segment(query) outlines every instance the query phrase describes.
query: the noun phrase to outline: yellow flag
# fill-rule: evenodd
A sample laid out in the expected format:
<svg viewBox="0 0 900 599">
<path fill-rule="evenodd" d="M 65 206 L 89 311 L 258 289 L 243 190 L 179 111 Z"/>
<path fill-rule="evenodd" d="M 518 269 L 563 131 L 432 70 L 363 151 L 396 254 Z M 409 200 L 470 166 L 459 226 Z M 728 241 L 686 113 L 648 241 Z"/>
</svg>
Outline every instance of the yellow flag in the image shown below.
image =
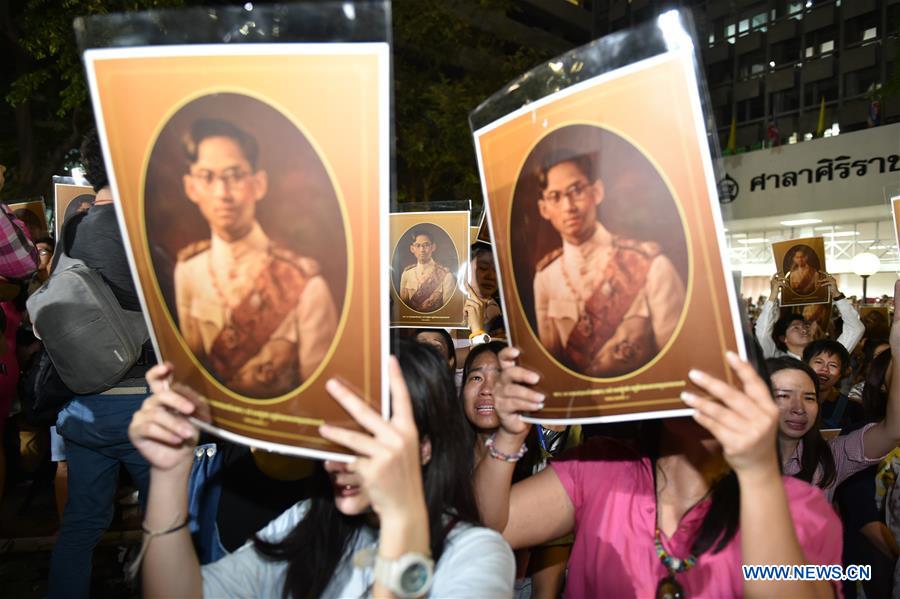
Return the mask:
<svg viewBox="0 0 900 599">
<path fill-rule="evenodd" d="M 728 139 L 726 146 L 726 153 L 730 154 L 732 155 L 736 153 L 736 118 L 733 116 L 730 128 Z"/>
<path fill-rule="evenodd" d="M 816 135 L 818 137 L 822 137 L 825 130 L 825 126 L 826 110 L 824 96 L 822 96 L 821 100 L 820 109 L 817 128 Z"/>
</svg>

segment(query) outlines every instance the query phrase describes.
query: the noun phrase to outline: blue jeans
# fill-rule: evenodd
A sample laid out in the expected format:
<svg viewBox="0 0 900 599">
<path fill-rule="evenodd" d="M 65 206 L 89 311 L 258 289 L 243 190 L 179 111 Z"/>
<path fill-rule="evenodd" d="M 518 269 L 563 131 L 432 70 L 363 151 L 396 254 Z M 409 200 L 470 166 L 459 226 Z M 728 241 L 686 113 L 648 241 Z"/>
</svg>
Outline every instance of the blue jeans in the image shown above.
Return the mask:
<svg viewBox="0 0 900 599">
<path fill-rule="evenodd" d="M 133 414 L 140 407 L 147 394 L 115 395 L 98 395 L 77 396 L 60 412 L 57 422 L 57 430 L 65 440 L 66 457 L 68 462 L 68 497 L 59 535 L 51 556 L 48 597 L 85 598 L 89 597 L 93 551 L 112 521 L 120 463 L 127 468 L 139 489 L 141 501 L 145 503 L 149 479 L 149 465 L 127 438 L 127 430 Z"/>
</svg>

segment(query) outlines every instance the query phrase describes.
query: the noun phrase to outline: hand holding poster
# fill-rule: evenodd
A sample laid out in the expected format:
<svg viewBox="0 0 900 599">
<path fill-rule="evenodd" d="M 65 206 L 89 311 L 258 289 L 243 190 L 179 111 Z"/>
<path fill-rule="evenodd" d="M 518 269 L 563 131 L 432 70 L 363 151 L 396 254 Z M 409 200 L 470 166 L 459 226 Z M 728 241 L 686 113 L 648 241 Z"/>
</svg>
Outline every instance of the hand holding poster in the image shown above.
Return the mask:
<svg viewBox="0 0 900 599">
<path fill-rule="evenodd" d="M 743 352 L 733 284 L 723 257 L 725 247 L 709 149 L 707 145 L 692 43 L 675 13 L 670 18 L 628 33 L 627 38 L 603 39 L 558 58 L 511 83 L 471 114 L 492 238 L 501 272 L 501 290 L 511 342 L 520 347 L 523 364 L 543 375 L 538 388 L 547 398 L 544 409 L 534 414 L 537 422 L 575 422 L 622 420 L 686 414 L 678 394 L 688 388 L 687 371 L 696 367 L 731 382 L 732 376 L 723 356 L 726 349 Z M 534 88 L 549 80 L 549 94 Z"/>
<path fill-rule="evenodd" d="M 158 356 L 173 363 L 176 388 L 207 406 L 212 431 L 244 443 L 282 452 L 347 460 L 348 452 L 318 436 L 318 426 L 325 421 L 353 427 L 352 420 L 324 389 L 326 381 L 336 376 L 384 414 L 386 410 L 386 280 L 379 265 L 386 262 L 388 194 L 389 47 L 382 13 L 382 29 L 362 43 L 314 43 L 185 45 L 87 50 L 85 61 L 120 224 Z M 251 19 L 238 9 L 225 9 L 211 26 L 227 26 L 232 19 Z M 160 22 L 183 28 L 184 14 L 160 13 Z M 291 10 L 280 6 L 277 18 L 290 21 Z M 322 8 L 343 18 L 339 7 Z M 302 88 L 316 90 L 315 94 L 296 94 Z"/>
</svg>

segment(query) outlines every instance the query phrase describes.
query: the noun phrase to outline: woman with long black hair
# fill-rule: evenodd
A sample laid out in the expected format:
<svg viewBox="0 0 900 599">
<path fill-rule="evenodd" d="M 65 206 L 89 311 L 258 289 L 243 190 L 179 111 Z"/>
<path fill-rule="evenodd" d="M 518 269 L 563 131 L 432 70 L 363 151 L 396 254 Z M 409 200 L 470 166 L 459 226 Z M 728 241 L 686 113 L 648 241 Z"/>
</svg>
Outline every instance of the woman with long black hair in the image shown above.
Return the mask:
<svg viewBox="0 0 900 599">
<path fill-rule="evenodd" d="M 878 420 L 825 442 L 818 431 L 820 422 L 819 377 L 807 364 L 791 358 L 767 359 L 767 365 L 772 381 L 774 396 L 780 411 L 778 439 L 783 472 L 821 487 L 831 501 L 836 487 L 852 475 L 880 461 L 900 443 L 900 378 L 897 374 L 900 364 L 892 365 L 890 371 L 884 363 L 881 372 L 887 378 L 890 373 L 890 384 L 885 390 L 887 401 L 878 406 Z M 890 332 L 891 354 L 900 355 L 900 322 L 896 313 L 900 299 L 896 294 L 900 291 L 900 281 L 895 287 L 895 319 Z M 871 396 L 879 396 L 880 384 L 870 387 L 869 412 L 875 406 Z"/>
<path fill-rule="evenodd" d="M 273 597 L 424 596 L 509 596 L 515 568 L 509 546 L 495 533 L 480 526 L 471 486 L 472 450 L 465 441 L 465 424 L 446 364 L 432 348 L 402 340 L 398 360 L 391 359 L 390 372 L 393 417 L 387 421 L 337 380 L 328 381 L 327 390 L 369 434 L 322 425 L 321 436 L 350 449 L 360 457 L 348 464 L 327 461 L 319 473 L 319 488 L 311 499 L 296 504 L 259 533 L 254 541 L 219 561 L 200 568 L 184 523 L 187 506 L 187 481 L 196 431 L 185 416 L 194 412 L 194 403 L 168 389 L 171 365 L 160 366 L 147 374 L 154 393 L 134 417 L 130 430 L 131 440 L 151 464 L 151 482 L 145 524 L 144 593 L 146 597 L 248 596 Z"/>
<path fill-rule="evenodd" d="M 712 397 L 685 392 L 681 399 L 695 410 L 694 421 L 683 417 L 660 422 L 654 437 L 647 433 L 638 444 L 595 437 L 551 464 L 545 471 L 511 486 L 514 464 L 522 455 L 522 446 L 529 428 L 520 415 L 542 408 L 544 396 L 530 387 L 539 381 L 539 375 L 516 364 L 518 350 L 511 348 L 500 353 L 502 374 L 493 394 L 500 426 L 489 447 L 491 459 L 483 459 L 476 470 L 476 493 L 484 523 L 502 532 L 513 548 L 533 546 L 574 531 L 565 597 L 627 596 L 632 597 L 832 597 L 835 589 L 826 581 L 758 580 L 743 576 L 742 565 L 776 564 L 791 565 L 840 563 L 840 524 L 820 491 L 799 480 L 781 476 L 775 448 L 779 413 L 767 386 L 750 365 L 729 353 L 728 362 L 743 385 L 742 390 L 695 369 L 688 374 L 692 381 Z"/>
</svg>

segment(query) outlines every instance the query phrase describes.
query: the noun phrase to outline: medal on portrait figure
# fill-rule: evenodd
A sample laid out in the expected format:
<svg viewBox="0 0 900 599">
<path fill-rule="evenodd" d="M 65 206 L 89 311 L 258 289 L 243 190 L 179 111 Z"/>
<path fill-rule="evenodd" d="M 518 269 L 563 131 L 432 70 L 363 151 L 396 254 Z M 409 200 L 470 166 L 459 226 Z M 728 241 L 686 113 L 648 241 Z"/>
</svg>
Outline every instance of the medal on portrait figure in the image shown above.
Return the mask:
<svg viewBox="0 0 900 599">
<path fill-rule="evenodd" d="M 529 421 L 563 424 L 680 416 L 690 414 L 678 396 L 692 387 L 686 373 L 696 367 L 731 382 L 733 376 L 724 359 L 725 350 L 745 353 L 734 286 L 729 267 L 702 102 L 702 72 L 698 67 L 685 15 L 674 11 L 618 37 L 600 39 L 539 66 L 508 84 L 470 114 L 492 242 L 499 268 L 503 312 L 510 341 L 521 349 L 521 363 L 542 375 L 536 388 L 547 396 L 544 409 L 532 414 Z"/>
</svg>

